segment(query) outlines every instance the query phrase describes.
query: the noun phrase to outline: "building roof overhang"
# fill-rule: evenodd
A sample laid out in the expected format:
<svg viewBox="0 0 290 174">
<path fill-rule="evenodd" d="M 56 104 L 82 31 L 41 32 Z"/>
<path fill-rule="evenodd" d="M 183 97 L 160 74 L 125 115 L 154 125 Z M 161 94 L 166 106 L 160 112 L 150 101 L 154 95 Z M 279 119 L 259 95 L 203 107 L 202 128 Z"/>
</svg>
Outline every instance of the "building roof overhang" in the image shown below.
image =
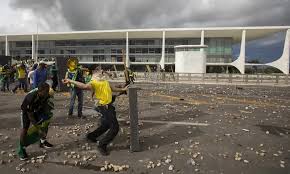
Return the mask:
<svg viewBox="0 0 290 174">
<path fill-rule="evenodd" d="M 221 27 L 199 28 L 170 28 L 148 29 L 132 29 L 110 30 L 104 30 L 82 31 L 60 32 L 45 32 L 37 33 L 15 34 L 0 34 L 0 41 L 5 41 L 5 37 L 7 36 L 9 41 L 29 41 L 32 39 L 32 35 L 39 40 L 76 40 L 99 39 L 126 39 L 126 33 L 128 32 L 129 38 L 162 38 L 163 31 L 165 31 L 166 38 L 201 38 L 201 32 L 204 31 L 204 37 L 228 37 L 233 38 L 234 42 L 240 42 L 242 35 L 242 31 L 245 30 L 247 31 L 246 40 L 252 40 L 264 37 L 278 32 L 282 32 L 290 29 L 290 26 L 260 26 L 258 27 Z"/>
</svg>

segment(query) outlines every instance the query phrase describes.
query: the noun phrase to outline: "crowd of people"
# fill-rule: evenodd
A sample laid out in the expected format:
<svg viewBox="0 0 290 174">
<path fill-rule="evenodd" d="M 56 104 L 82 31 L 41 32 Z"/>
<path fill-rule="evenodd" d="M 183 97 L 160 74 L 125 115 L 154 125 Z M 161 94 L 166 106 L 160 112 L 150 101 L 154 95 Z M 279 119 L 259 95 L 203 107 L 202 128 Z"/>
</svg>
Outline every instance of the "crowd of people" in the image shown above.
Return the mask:
<svg viewBox="0 0 290 174">
<path fill-rule="evenodd" d="M 58 72 L 56 66 L 53 64 L 49 65 L 44 62 L 40 62 L 37 64 L 26 64 L 25 61 L 11 66 L 5 65 L 0 68 L 1 75 L 1 89 L 3 92 L 10 91 L 10 84 L 14 82 L 14 87 L 10 92 L 15 93 L 20 89 L 27 93 L 21 105 L 21 127 L 19 143 L 17 151 L 21 161 L 29 158 L 26 152 L 26 147 L 37 142 L 41 148 L 50 148 L 54 146 L 46 140 L 49 126 L 53 114 L 52 110 L 54 109 L 53 96 L 54 92 L 57 90 L 58 82 Z M 95 101 L 95 110 L 101 114 L 101 123 L 99 127 L 85 136 L 91 142 L 97 143 L 97 138 L 104 134 L 105 134 L 98 142 L 97 148 L 102 155 L 108 155 L 107 146 L 119 132 L 119 125 L 117 120 L 115 108 L 113 103 L 118 95 L 126 94 L 128 85 L 134 80 L 133 72 L 127 71 L 123 73 L 128 75 L 125 85 L 114 86 L 107 80 L 113 77 L 113 74 L 98 67 L 94 70 L 83 68 L 72 61 L 72 66 L 68 65 L 68 68 L 64 78 L 61 82 L 69 88 L 70 96 L 70 104 L 68 108 L 68 118 L 72 118 L 74 114 L 73 111 L 76 98 L 78 99 L 78 107 L 77 114 L 78 118 L 86 119 L 82 112 L 83 107 L 84 93 L 85 90 L 90 91 L 92 97 Z"/>
<path fill-rule="evenodd" d="M 57 70 L 55 64 L 51 64 L 51 65 L 44 63 L 46 62 L 40 61 L 39 63 L 31 64 L 28 63 L 23 61 L 24 62 L 17 63 L 10 66 L 7 63 L 3 66 L 0 65 L 0 77 L 1 91 L 4 92 L 11 92 L 16 93 L 17 90 L 22 90 L 25 92 L 27 92 L 36 88 L 40 83 L 48 81 L 52 84 L 52 88 L 55 90 L 57 89 L 58 81 L 58 75 Z M 10 87 L 13 86 L 13 88 Z"/>
</svg>

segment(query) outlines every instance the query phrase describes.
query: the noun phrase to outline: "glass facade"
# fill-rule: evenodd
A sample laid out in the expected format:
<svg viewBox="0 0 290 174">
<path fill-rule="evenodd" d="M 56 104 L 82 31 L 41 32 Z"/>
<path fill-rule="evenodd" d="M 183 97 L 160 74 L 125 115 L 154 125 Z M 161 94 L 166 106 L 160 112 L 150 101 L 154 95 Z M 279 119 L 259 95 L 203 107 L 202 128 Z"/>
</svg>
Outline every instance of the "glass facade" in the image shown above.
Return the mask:
<svg viewBox="0 0 290 174">
<path fill-rule="evenodd" d="M 42 58 L 51 59 L 60 56 L 77 56 L 81 61 L 90 62 L 123 62 L 123 51 L 126 52 L 126 39 L 91 39 L 89 40 L 62 40 L 54 41 L 52 40 L 35 42 L 38 47 L 38 57 Z M 131 62 L 159 62 L 162 54 L 162 38 L 142 39 L 129 39 L 129 57 Z M 232 38 L 205 38 L 205 45 L 208 45 L 207 52 L 207 62 L 232 62 Z M 165 38 L 165 62 L 175 62 L 175 51 L 174 46 L 181 45 L 200 45 L 200 38 Z M 31 57 L 32 48 L 31 47 L 32 41 L 13 41 L 8 43 L 11 57 Z M 5 55 L 5 42 L 0 42 L 0 52 Z M 35 46 L 36 50 L 37 46 Z"/>
</svg>

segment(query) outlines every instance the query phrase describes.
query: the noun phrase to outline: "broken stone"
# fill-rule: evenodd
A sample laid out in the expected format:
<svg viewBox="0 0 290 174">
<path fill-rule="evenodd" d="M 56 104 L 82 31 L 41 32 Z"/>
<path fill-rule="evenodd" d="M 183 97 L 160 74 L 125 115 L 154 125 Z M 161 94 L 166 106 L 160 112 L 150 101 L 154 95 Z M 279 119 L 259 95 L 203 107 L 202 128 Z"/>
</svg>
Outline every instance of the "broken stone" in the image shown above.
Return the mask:
<svg viewBox="0 0 290 174">
<path fill-rule="evenodd" d="M 188 164 L 195 166 L 196 164 L 196 162 L 191 158 L 187 161 L 187 165 Z"/>
<path fill-rule="evenodd" d="M 237 152 L 236 152 L 235 156 L 235 160 L 238 161 L 239 161 L 243 158 L 241 158 L 242 154 Z"/>
<path fill-rule="evenodd" d="M 37 159 L 36 162 L 41 164 L 42 162 L 43 164 L 43 159 Z"/>
<path fill-rule="evenodd" d="M 168 169 L 170 171 L 172 171 L 174 169 L 174 165 L 170 165 Z"/>
<path fill-rule="evenodd" d="M 172 160 L 170 159 L 166 159 L 165 162 L 166 163 L 168 164 L 171 163 Z"/>
</svg>

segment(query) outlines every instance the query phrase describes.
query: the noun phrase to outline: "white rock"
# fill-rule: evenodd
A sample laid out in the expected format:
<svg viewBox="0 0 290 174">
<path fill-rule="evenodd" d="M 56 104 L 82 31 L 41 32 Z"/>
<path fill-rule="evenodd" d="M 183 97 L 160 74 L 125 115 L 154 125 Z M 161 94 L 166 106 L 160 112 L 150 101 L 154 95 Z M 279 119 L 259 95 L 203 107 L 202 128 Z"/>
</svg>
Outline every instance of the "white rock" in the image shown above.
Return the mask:
<svg viewBox="0 0 290 174">
<path fill-rule="evenodd" d="M 170 165 L 168 168 L 169 171 L 172 171 L 174 169 L 174 165 Z"/>
<path fill-rule="evenodd" d="M 105 168 L 103 167 L 102 166 L 100 170 L 102 171 L 105 171 Z"/>
<path fill-rule="evenodd" d="M 168 164 L 171 163 L 172 160 L 170 159 L 166 159 L 165 162 L 166 163 Z"/>
<path fill-rule="evenodd" d="M 285 165 L 284 164 L 280 164 L 280 165 L 281 168 L 285 168 Z"/>
<path fill-rule="evenodd" d="M 180 142 L 175 142 L 176 145 L 180 144 L 178 143 Z"/>
<path fill-rule="evenodd" d="M 26 169 L 25 168 L 21 168 L 20 171 L 24 173 L 25 171 L 26 173 Z"/>
<path fill-rule="evenodd" d="M 6 152 L 7 151 L 1 151 L 1 155 L 4 155 Z"/>
<path fill-rule="evenodd" d="M 243 159 L 244 163 L 249 163 L 249 161 L 248 160 L 244 160 Z"/>
<path fill-rule="evenodd" d="M 65 160 L 63 161 L 63 165 L 65 165 L 69 162 L 66 160 Z"/>
<path fill-rule="evenodd" d="M 266 134 L 269 134 L 269 131 L 266 131 Z"/>
</svg>

